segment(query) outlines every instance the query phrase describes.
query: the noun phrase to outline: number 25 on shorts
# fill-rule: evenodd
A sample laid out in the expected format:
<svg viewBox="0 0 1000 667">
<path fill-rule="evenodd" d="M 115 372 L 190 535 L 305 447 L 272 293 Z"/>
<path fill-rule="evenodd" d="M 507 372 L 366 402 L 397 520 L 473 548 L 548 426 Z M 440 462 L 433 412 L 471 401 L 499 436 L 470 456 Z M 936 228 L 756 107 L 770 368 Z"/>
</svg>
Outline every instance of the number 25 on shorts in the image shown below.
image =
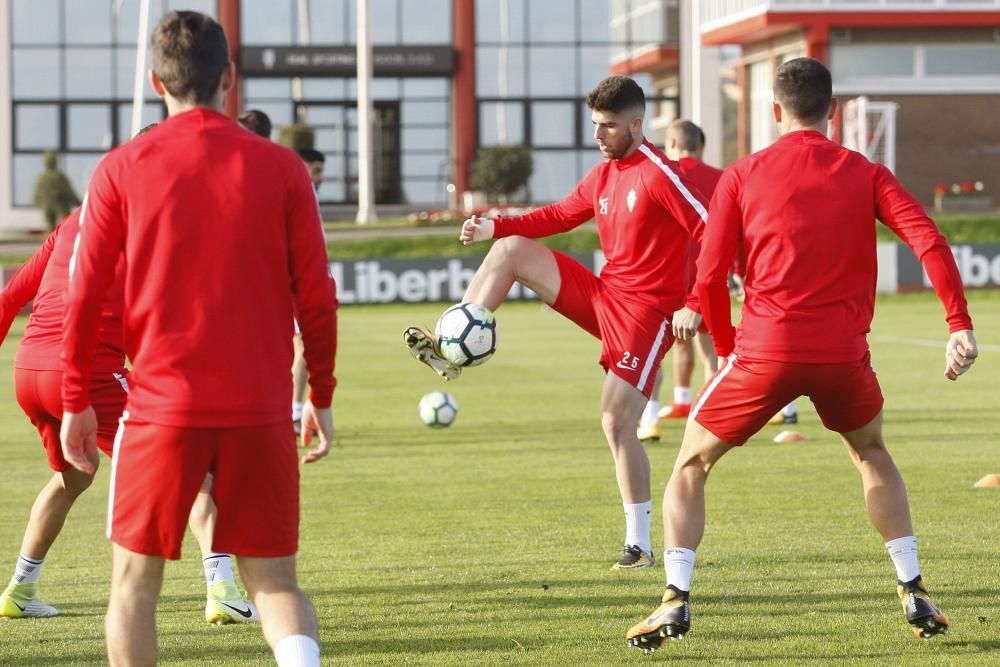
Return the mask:
<svg viewBox="0 0 1000 667">
<path fill-rule="evenodd" d="M 620 368 L 628 370 L 637 370 L 640 362 L 640 358 L 626 351 L 621 361 L 616 364 Z"/>
</svg>

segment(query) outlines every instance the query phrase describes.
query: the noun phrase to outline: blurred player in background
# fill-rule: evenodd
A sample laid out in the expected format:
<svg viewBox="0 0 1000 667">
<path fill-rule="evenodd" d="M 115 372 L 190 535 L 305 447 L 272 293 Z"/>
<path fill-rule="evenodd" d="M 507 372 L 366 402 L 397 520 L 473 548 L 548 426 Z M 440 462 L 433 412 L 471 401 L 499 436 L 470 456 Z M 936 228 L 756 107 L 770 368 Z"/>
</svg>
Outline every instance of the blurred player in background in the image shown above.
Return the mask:
<svg viewBox="0 0 1000 667">
<path fill-rule="evenodd" d="M 459 238 L 466 244 L 498 238 L 469 284 L 463 300 L 497 310 L 516 280 L 535 292 L 547 304 L 602 341 L 600 363 L 606 371 L 600 406 L 602 425 L 615 461 L 617 479 L 625 513 L 626 533 L 622 554 L 612 569 L 636 570 L 655 563 L 649 535 L 651 504 L 648 457 L 636 434 L 636 425 L 652 389 L 656 369 L 675 336 L 691 338 L 702 321 L 688 295 L 687 258 L 690 239 L 700 239 L 707 213 L 704 197 L 679 174 L 678 167 L 643 137 L 644 93 L 634 80 L 618 76 L 604 79 L 588 96 L 596 142 L 606 160 L 592 168 L 572 193 L 561 201 L 523 216 L 491 219 L 472 217 L 464 223 Z M 606 262 L 599 277 L 572 258 L 530 239 L 566 232 L 595 217 Z M 443 360 L 430 332 L 412 326 L 404 332 L 404 341 L 414 356 L 450 380 L 462 370 Z"/>
<path fill-rule="evenodd" d="M 691 623 L 689 596 L 695 553 L 705 529 L 705 482 L 716 461 L 760 430 L 777 409 L 799 395 L 809 395 L 826 428 L 839 433 L 861 477 L 869 518 L 884 540 L 896 572 L 897 590 L 906 619 L 916 635 L 924 638 L 946 631 L 949 620 L 928 595 L 923 583 L 904 482 L 886 447 L 882 432 L 883 397 L 871 361 L 866 338 L 874 312 L 876 273 L 876 218 L 888 226 L 909 245 L 922 263 L 944 307 L 951 336 L 946 346 L 945 378 L 955 380 L 972 366 L 978 354 L 960 275 L 949 246 L 922 208 L 886 167 L 829 140 L 824 133 L 836 109 L 830 71 L 816 59 L 798 58 L 783 63 L 776 73 L 773 110 L 782 135 L 774 144 L 729 166 L 716 190 L 698 262 L 697 291 L 717 352 L 728 361 L 696 400 L 664 499 L 666 593 L 658 610 L 626 632 L 629 644 L 648 650 L 687 632 Z M 727 277 L 741 237 L 747 254 L 746 295 L 739 329 L 732 327 Z"/>
<path fill-rule="evenodd" d="M 694 371 L 694 347 L 698 347 L 698 353 L 704 366 L 706 380 L 718 370 L 718 361 L 711 339 L 703 322 L 693 340 L 676 339 L 672 349 L 673 385 L 673 402 L 661 409 L 659 397 L 663 376 L 662 368 L 658 369 L 651 397 L 640 419 L 638 436 L 641 441 L 659 440 L 661 434 L 658 419 L 687 419 L 692 399 L 691 379 Z M 705 136 L 700 127 L 688 120 L 677 119 L 667 127 L 665 141 L 665 153 L 668 158 L 677 162 L 681 173 L 698 188 L 707 199 L 711 198 L 722 172 L 704 163 L 702 157 L 705 145 Z M 693 240 L 690 244 L 688 270 L 690 290 L 694 286 L 698 245 Z"/>
<path fill-rule="evenodd" d="M 185 521 L 207 473 L 213 473 L 212 495 L 218 507 L 213 548 L 239 556 L 242 577 L 259 611 L 265 636 L 280 666 L 319 665 L 316 612 L 297 584 L 295 560 L 299 520 L 299 474 L 295 438 L 287 413 L 293 310 L 298 311 L 313 393 L 303 412 L 306 433 L 319 432 L 318 446 L 303 457 L 304 464 L 327 455 L 333 430 L 329 407 L 335 386 L 336 306 L 316 200 L 306 171 L 295 153 L 245 131 L 220 112 L 236 77 L 223 29 L 210 17 L 194 12 L 170 12 L 152 34 L 153 89 L 165 100 L 169 116 L 151 137 L 141 137 L 107 155 L 95 168 L 81 216 L 83 221 L 71 265 L 63 355 L 63 453 L 73 466 L 92 473 L 96 421 L 86 381 L 92 365 L 99 313 L 119 256 L 125 255 L 124 331 L 128 355 L 132 361 L 132 385 L 115 443 L 109 505 L 109 536 L 114 544 L 114 564 L 106 630 L 111 665 L 155 664 L 158 656 L 155 617 L 166 558 L 178 559 Z"/>
<path fill-rule="evenodd" d="M 242 112 L 237 118 L 237 121 L 240 125 L 261 137 L 269 139 L 272 131 L 272 124 L 270 118 L 263 111 L 253 109 Z"/>
<path fill-rule="evenodd" d="M 296 433 L 301 433 L 301 419 L 307 381 L 306 366 L 303 351 L 301 335 L 296 321 L 293 343 L 295 352 L 292 368 L 293 383 L 292 416 L 293 423 Z M 318 197 L 319 189 L 324 181 L 325 157 L 320 151 L 310 148 L 305 148 L 297 151 L 305 163 L 310 175 L 311 180 Z"/>
</svg>

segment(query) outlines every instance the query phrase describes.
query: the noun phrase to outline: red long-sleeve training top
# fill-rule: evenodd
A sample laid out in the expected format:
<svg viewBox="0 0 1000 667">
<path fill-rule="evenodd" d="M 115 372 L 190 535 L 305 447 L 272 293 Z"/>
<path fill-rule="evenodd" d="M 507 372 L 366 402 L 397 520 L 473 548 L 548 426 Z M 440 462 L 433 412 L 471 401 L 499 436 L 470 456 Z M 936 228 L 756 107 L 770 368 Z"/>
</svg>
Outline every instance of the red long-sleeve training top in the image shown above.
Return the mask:
<svg viewBox="0 0 1000 667">
<path fill-rule="evenodd" d="M 52 232 L 35 255 L 18 270 L 0 294 L 0 338 L 5 338 L 16 315 L 28 302 L 34 299 L 31 316 L 25 330 L 15 358 L 15 368 L 49 371 L 62 370 L 61 351 L 64 327 L 65 297 L 69 276 L 69 265 L 79 227 L 79 209 L 76 209 Z M 124 365 L 122 324 L 123 276 L 124 262 L 120 259 L 113 284 L 101 309 L 97 349 L 92 371 L 97 372 L 120 372 Z"/>
<path fill-rule="evenodd" d="M 248 132 L 220 113 L 199 107 L 169 118 L 152 130 L 108 154 L 95 169 L 82 210 L 78 247 L 71 267 L 63 356 L 65 365 L 63 393 L 65 410 L 77 412 L 88 406 L 86 382 L 92 362 L 98 314 L 120 252 L 126 259 L 124 314 L 125 348 L 133 365 L 127 409 L 134 420 L 181 427 L 226 427 L 273 423 L 288 418 L 292 360 L 293 306 L 301 328 L 314 406 L 329 407 L 335 384 L 333 373 L 336 344 L 336 300 L 316 198 L 305 165 L 296 153 Z"/>
<path fill-rule="evenodd" d="M 697 293 L 717 351 L 723 357 L 735 352 L 748 358 L 805 363 L 835 363 L 859 360 L 867 351 L 867 336 L 873 316 L 877 273 L 875 219 L 881 220 L 906 242 L 922 262 L 944 307 L 950 332 L 972 328 L 960 275 L 948 244 L 920 205 L 887 168 L 831 141 L 817 131 L 797 131 L 786 134 L 769 147 L 740 160 L 726 170 L 713 197 L 698 264 Z M 739 330 L 733 328 L 726 280 L 741 233 L 746 251 L 746 295 Z"/>
<path fill-rule="evenodd" d="M 620 160 L 606 160 L 594 166 L 566 198 L 522 216 L 495 219 L 495 238 L 517 235 L 538 238 L 568 231 L 591 219 L 595 219 L 606 262 L 599 275 L 606 287 L 620 294 L 622 298 L 650 305 L 669 317 L 684 304 L 688 293 L 687 274 L 688 245 L 691 239 L 700 240 L 703 233 L 707 199 L 682 175 L 676 162 L 670 160 L 648 141 L 644 141 L 634 153 Z M 687 305 L 697 310 L 696 300 L 689 297 Z"/>
<path fill-rule="evenodd" d="M 723 172 L 707 164 L 696 158 L 688 156 L 683 156 L 677 162 L 682 175 L 690 181 L 704 196 L 707 200 L 711 199 Z M 696 276 L 696 263 L 700 247 L 698 243 L 693 240 L 689 243 L 688 272 L 688 290 L 693 292 Z"/>
</svg>

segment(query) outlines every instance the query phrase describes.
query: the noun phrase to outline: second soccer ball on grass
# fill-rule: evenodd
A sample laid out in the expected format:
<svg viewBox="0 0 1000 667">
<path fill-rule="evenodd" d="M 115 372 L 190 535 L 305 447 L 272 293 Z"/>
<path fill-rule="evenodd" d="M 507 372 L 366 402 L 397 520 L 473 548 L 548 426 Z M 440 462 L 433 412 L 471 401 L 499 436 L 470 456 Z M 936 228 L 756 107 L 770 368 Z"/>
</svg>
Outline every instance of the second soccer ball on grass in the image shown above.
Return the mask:
<svg viewBox="0 0 1000 667">
<path fill-rule="evenodd" d="M 419 412 L 421 419 L 427 426 L 436 427 L 449 427 L 456 418 L 458 409 L 457 402 L 451 394 L 443 392 L 431 392 L 423 396 L 419 404 Z"/>
<path fill-rule="evenodd" d="M 497 342 L 497 326 L 492 312 L 481 304 L 461 303 L 448 308 L 438 320 L 435 332 L 439 348 L 443 357 L 456 366 L 474 366 L 484 363 L 495 353 Z"/>
</svg>

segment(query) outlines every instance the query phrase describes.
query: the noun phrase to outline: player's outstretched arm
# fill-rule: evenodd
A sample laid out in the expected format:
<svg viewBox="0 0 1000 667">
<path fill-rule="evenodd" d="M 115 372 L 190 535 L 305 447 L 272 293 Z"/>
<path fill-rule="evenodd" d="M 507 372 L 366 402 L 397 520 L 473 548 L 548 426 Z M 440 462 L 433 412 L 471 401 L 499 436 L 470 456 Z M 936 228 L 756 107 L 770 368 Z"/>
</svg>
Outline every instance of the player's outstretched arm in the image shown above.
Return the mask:
<svg viewBox="0 0 1000 667">
<path fill-rule="evenodd" d="M 76 469 L 92 475 L 96 472 L 98 460 L 97 445 L 97 434 L 98 422 L 93 407 L 89 406 L 80 413 L 64 412 L 60 434 L 63 454 L 66 460 Z"/>
<path fill-rule="evenodd" d="M 322 409 L 314 407 L 311 401 L 307 401 L 303 407 L 302 420 L 302 438 L 301 443 L 303 448 L 309 448 L 315 435 L 317 439 L 316 447 L 304 454 L 301 459 L 301 464 L 308 464 L 323 458 L 328 454 L 331 448 L 335 430 L 333 421 L 332 410 L 328 408 Z"/>
<path fill-rule="evenodd" d="M 492 219 L 473 216 L 464 221 L 460 232 L 459 239 L 464 245 L 470 245 L 474 243 L 493 239 L 495 231 L 495 225 Z"/>
<path fill-rule="evenodd" d="M 961 330 L 952 333 L 946 347 L 946 366 L 944 374 L 947 379 L 954 381 L 961 375 L 969 370 L 978 357 L 978 349 L 973 330 Z"/>
</svg>

